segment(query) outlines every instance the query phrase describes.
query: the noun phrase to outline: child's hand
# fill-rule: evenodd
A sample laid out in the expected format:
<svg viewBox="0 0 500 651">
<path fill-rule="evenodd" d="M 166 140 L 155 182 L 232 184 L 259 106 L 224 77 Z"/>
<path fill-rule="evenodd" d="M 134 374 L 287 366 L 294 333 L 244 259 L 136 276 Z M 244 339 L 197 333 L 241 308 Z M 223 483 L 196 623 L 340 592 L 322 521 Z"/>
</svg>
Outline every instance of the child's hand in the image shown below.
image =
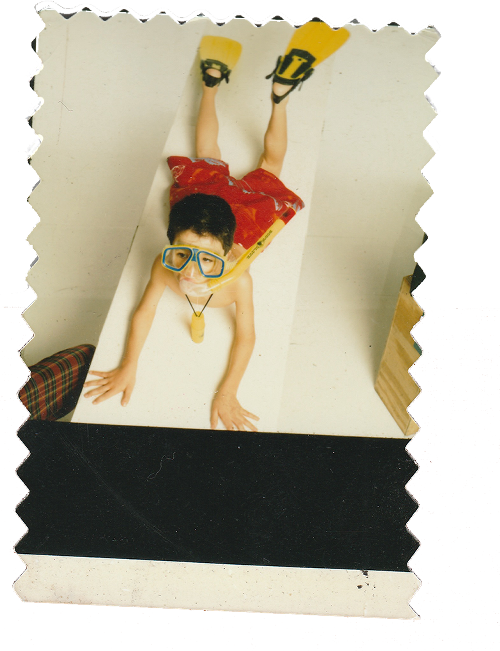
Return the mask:
<svg viewBox="0 0 500 651">
<path fill-rule="evenodd" d="M 97 396 L 92 402 L 96 404 L 108 399 L 115 395 L 124 392 L 120 404 L 125 407 L 128 403 L 135 384 L 135 369 L 130 367 L 120 366 L 109 372 L 90 371 L 91 375 L 99 376 L 100 379 L 85 382 L 84 387 L 97 387 L 83 395 L 86 398 Z"/>
<path fill-rule="evenodd" d="M 211 414 L 211 429 L 217 429 L 219 417 L 227 430 L 253 431 L 257 431 L 256 427 L 248 418 L 259 420 L 259 418 L 241 407 L 235 395 L 218 392 L 213 402 Z"/>
</svg>

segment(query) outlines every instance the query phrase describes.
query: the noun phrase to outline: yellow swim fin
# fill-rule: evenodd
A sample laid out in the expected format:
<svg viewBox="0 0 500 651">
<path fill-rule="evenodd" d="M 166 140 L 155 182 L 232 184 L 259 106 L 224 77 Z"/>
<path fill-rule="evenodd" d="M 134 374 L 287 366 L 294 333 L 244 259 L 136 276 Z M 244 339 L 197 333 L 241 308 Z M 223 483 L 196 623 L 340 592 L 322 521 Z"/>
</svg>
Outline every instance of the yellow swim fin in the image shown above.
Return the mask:
<svg viewBox="0 0 500 651">
<path fill-rule="evenodd" d="M 223 79 L 228 83 L 230 74 L 240 57 L 242 49 L 241 43 L 228 38 L 216 36 L 204 36 L 201 41 L 199 46 L 200 64 L 203 80 L 206 86 L 212 87 L 220 84 Z M 215 77 L 207 73 L 208 69 L 215 69 L 221 71 L 221 77 Z"/>
<path fill-rule="evenodd" d="M 275 69 L 267 78 L 273 77 L 273 82 L 291 86 L 290 90 L 283 95 L 278 96 L 273 93 L 273 100 L 276 104 L 281 101 L 300 84 L 311 76 L 316 66 L 330 56 L 346 42 L 350 35 L 349 31 L 344 28 L 334 30 L 325 23 L 317 21 L 312 21 L 305 24 L 296 30 L 287 47 L 285 55 L 279 57 Z"/>
</svg>

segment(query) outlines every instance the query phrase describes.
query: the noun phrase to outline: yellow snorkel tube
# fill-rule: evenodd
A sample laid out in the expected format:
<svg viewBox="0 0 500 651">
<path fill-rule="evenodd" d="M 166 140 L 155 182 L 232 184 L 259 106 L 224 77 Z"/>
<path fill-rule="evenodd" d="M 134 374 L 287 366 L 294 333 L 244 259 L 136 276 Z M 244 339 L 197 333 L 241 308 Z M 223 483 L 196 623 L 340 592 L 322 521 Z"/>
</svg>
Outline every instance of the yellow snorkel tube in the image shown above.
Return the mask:
<svg viewBox="0 0 500 651">
<path fill-rule="evenodd" d="M 278 218 L 272 225 L 251 248 L 246 251 L 237 261 L 233 268 L 226 274 L 218 278 L 209 280 L 206 284 L 210 292 L 215 292 L 236 280 L 248 269 L 250 265 L 267 247 L 274 238 L 285 226 L 285 222 Z"/>
</svg>

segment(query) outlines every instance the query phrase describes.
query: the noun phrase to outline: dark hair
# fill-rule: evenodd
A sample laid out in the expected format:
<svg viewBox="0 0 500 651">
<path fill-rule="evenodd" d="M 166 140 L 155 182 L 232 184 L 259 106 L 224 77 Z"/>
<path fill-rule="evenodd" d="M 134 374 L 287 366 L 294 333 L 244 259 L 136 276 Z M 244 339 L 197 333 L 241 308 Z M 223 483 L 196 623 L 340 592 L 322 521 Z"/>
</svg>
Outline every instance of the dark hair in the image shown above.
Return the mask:
<svg viewBox="0 0 500 651">
<path fill-rule="evenodd" d="M 233 244 L 233 240 L 236 227 L 236 220 L 229 204 L 219 196 L 196 193 L 187 196 L 179 201 L 171 208 L 167 235 L 172 245 L 178 234 L 189 229 L 201 236 L 208 235 L 220 240 L 226 255 Z"/>
</svg>

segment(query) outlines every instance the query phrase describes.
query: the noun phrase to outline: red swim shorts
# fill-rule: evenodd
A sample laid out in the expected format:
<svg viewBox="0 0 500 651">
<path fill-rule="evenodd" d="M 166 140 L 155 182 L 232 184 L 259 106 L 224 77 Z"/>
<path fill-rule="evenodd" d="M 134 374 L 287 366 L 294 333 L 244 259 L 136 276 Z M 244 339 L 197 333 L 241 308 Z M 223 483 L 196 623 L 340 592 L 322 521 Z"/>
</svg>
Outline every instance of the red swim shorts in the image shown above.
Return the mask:
<svg viewBox="0 0 500 651">
<path fill-rule="evenodd" d="M 192 158 L 177 156 L 170 156 L 167 161 L 175 181 L 170 190 L 170 207 L 186 196 L 196 193 L 210 194 L 219 196 L 228 202 L 236 218 L 237 226 L 233 242 L 249 249 L 279 217 L 286 223 L 304 206 L 303 201 L 291 191 L 273 174 L 261 168 L 255 170 L 238 180 L 230 176 L 228 166 L 224 161 L 207 158 Z"/>
</svg>

